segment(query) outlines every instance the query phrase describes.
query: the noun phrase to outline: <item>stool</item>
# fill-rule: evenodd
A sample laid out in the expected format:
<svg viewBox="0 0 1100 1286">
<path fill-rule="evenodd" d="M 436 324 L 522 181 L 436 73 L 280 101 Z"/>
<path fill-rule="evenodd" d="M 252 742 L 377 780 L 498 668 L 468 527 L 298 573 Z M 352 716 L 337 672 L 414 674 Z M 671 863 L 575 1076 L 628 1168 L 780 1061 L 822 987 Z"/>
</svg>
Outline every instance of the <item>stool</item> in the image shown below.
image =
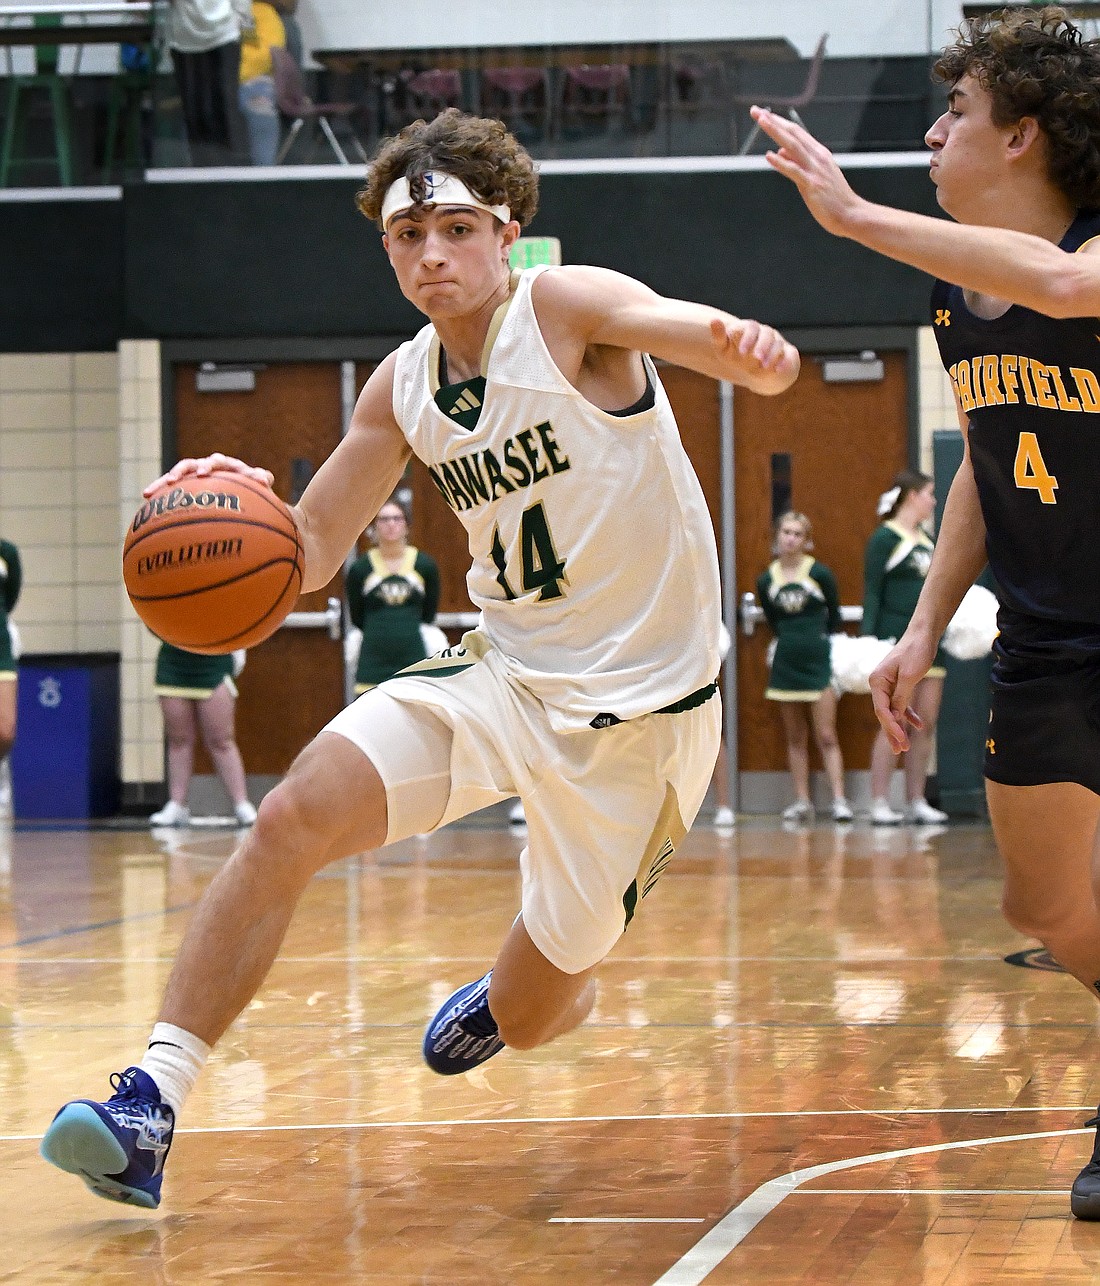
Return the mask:
<svg viewBox="0 0 1100 1286">
<path fill-rule="evenodd" d="M 0 187 L 7 187 L 12 169 L 44 158 L 26 157 L 24 148 L 30 103 L 28 96 L 45 89 L 50 103 L 53 125 L 54 155 L 51 159 L 56 163 L 61 183 L 66 186 L 72 186 L 72 133 L 67 81 L 58 71 L 59 46 L 34 46 L 36 72 L 30 75 L 9 74 L 3 141 L 0 147 Z M 37 14 L 34 19 L 35 26 L 61 26 L 60 14 Z"/>
</svg>

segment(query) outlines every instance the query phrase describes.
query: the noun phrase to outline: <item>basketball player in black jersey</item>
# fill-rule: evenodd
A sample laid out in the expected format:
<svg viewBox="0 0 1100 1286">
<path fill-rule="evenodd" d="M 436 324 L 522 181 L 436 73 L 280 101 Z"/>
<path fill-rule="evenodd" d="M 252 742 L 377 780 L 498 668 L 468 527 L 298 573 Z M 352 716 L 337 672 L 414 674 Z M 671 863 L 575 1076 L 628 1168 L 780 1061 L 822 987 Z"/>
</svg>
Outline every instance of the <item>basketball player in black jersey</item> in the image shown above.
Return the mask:
<svg viewBox="0 0 1100 1286">
<path fill-rule="evenodd" d="M 985 768 L 989 810 L 1005 869 L 1004 913 L 1013 926 L 1038 939 L 1095 997 L 1100 989 L 1100 530 L 1100 42 L 1086 42 L 1061 8 L 1046 7 L 967 20 L 934 69 L 949 88 L 948 110 L 926 134 L 939 204 L 953 222 L 870 204 L 852 191 L 828 150 L 797 125 L 757 107 L 752 114 L 780 149 L 768 155 L 772 167 L 795 183 L 811 213 L 824 228 L 938 277 L 932 296 L 932 324 L 954 387 L 966 449 L 944 510 L 936 553 L 911 626 L 871 679 L 876 712 L 896 751 L 908 748 L 907 726 L 920 726 L 910 706 L 913 690 L 933 662 L 938 640 L 966 590 L 988 561 L 998 581 L 1001 605 Z M 1100 1136 L 1091 1161 L 1074 1182 L 1070 1208 L 1078 1218 L 1100 1220 Z"/>
</svg>

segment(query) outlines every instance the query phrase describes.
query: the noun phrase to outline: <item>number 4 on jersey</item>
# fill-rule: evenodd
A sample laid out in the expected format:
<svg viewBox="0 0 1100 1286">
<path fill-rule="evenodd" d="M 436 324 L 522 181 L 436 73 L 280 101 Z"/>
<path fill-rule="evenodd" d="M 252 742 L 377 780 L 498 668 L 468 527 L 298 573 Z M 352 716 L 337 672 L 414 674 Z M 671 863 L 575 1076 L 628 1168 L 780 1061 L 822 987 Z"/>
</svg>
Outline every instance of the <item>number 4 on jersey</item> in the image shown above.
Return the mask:
<svg viewBox="0 0 1100 1286">
<path fill-rule="evenodd" d="M 1037 437 L 1034 433 L 1021 432 L 1014 464 L 1014 480 L 1018 488 L 1038 490 L 1042 504 L 1056 504 L 1055 492 L 1058 488 L 1057 478 L 1049 473 L 1039 448 Z"/>
<path fill-rule="evenodd" d="M 521 585 L 525 594 L 539 589 L 538 602 L 562 597 L 562 582 L 566 582 L 565 561 L 558 556 L 547 521 L 543 504 L 539 502 L 525 510 L 521 519 L 519 532 Z M 497 527 L 494 531 L 490 553 L 498 571 L 497 579 L 509 601 L 518 597 L 508 581 L 506 552 Z"/>
</svg>

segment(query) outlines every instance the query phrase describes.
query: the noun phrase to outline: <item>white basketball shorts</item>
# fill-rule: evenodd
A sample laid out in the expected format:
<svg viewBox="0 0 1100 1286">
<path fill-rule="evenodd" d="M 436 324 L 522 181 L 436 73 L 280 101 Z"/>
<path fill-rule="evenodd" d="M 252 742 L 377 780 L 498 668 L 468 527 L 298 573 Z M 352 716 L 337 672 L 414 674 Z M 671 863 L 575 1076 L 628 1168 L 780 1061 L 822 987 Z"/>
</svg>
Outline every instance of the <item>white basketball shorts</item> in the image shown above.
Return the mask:
<svg viewBox="0 0 1100 1286">
<path fill-rule="evenodd" d="M 624 931 L 639 901 L 650 891 L 695 817 L 706 794 L 719 746 L 722 707 L 717 693 L 685 713 L 648 715 L 597 729 L 554 732 L 542 704 L 508 676 L 502 659 L 482 633 L 473 631 L 459 645 L 414 666 L 358 698 L 325 727 L 358 745 L 379 772 L 387 792 L 388 844 L 432 829 L 518 794 L 527 813 L 528 843 L 520 856 L 524 924 L 536 946 L 554 966 L 575 974 L 601 961 Z"/>
</svg>

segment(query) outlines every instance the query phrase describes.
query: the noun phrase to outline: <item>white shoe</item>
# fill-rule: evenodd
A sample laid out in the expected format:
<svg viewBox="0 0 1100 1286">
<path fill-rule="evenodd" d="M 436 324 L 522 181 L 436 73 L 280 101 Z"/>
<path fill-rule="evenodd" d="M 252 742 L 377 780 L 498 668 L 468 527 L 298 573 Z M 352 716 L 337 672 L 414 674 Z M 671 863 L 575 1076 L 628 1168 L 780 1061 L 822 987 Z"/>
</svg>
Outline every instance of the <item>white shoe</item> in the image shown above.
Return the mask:
<svg viewBox="0 0 1100 1286">
<path fill-rule="evenodd" d="M 190 822 L 190 812 L 188 808 L 170 799 L 162 809 L 150 816 L 149 821 L 150 825 L 158 827 L 169 826 L 188 826 Z"/>
<path fill-rule="evenodd" d="M 257 817 L 257 811 L 254 805 L 248 800 L 244 800 L 235 806 L 234 810 L 235 816 L 239 826 L 246 827 L 254 824 Z"/>
<path fill-rule="evenodd" d="M 526 817 L 522 801 L 517 800 L 510 810 L 509 815 L 509 823 L 512 825 L 521 826 L 526 825 Z"/>
<path fill-rule="evenodd" d="M 847 800 L 842 798 L 834 800 L 831 807 L 831 815 L 834 822 L 841 823 L 848 823 L 853 821 L 853 811 Z"/>
<path fill-rule="evenodd" d="M 944 812 L 931 806 L 923 797 L 910 803 L 906 811 L 906 820 L 911 823 L 921 825 L 938 825 L 944 823 L 948 820 L 948 815 Z"/>
<path fill-rule="evenodd" d="M 797 801 L 783 810 L 781 817 L 783 821 L 797 823 L 812 822 L 814 818 L 814 807 L 807 801 Z"/>
<path fill-rule="evenodd" d="M 717 829 L 730 829 L 734 827 L 736 823 L 735 815 L 729 806 L 720 806 L 715 811 L 713 815 L 712 822 L 713 827 Z"/>
<path fill-rule="evenodd" d="M 886 799 L 877 799 L 872 802 L 870 813 L 870 821 L 875 825 L 898 825 L 905 819 L 904 814 L 893 809 Z"/>
</svg>

